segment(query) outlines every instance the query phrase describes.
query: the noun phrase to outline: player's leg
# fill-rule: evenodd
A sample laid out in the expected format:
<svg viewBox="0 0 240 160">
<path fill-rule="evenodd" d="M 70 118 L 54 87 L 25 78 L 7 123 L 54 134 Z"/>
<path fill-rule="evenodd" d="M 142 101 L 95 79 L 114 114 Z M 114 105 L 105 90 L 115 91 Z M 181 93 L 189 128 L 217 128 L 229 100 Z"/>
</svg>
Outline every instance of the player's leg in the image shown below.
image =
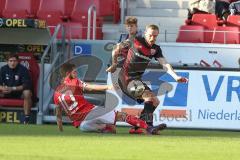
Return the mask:
<svg viewBox="0 0 240 160">
<path fill-rule="evenodd" d="M 144 108 L 141 113 L 140 118 L 146 121 L 149 127 L 148 126 L 147 132 L 150 134 L 158 134 L 159 131 L 164 129 L 168 126 L 167 125 L 163 123 L 157 126 L 153 126 L 153 114 L 158 105 L 159 105 L 160 101 L 158 99 L 150 89 L 146 87 L 146 89 L 143 94 L 142 97 L 144 101 Z"/>
<path fill-rule="evenodd" d="M 23 92 L 24 106 L 23 104 L 24 112 L 24 117 L 25 115 L 24 120 L 24 124 L 28 124 L 29 122 L 30 114 L 32 103 L 32 94 L 31 90 L 24 90 Z"/>
<path fill-rule="evenodd" d="M 147 124 L 144 120 L 142 120 L 135 116 L 127 114 L 128 113 L 121 112 L 117 112 L 116 115 L 116 121 L 125 122 L 135 127 L 144 128 L 142 129 L 147 129 L 148 125 Z"/>
<path fill-rule="evenodd" d="M 140 118 L 146 121 L 149 126 L 153 126 L 153 114 L 155 110 L 159 104 L 160 103 L 158 99 L 150 89 L 146 89 L 143 93 L 142 98 L 144 101 L 144 108 L 141 113 Z"/>
<path fill-rule="evenodd" d="M 116 112 L 112 111 L 110 111 L 108 112 L 105 108 L 101 107 L 95 107 L 86 117 L 83 122 L 82 122 L 80 126 L 80 130 L 85 131 L 91 132 L 108 133 L 116 133 L 115 123 L 116 121 Z"/>
<path fill-rule="evenodd" d="M 106 124 L 99 124 L 98 125 L 97 120 L 91 120 L 87 121 L 83 121 L 80 125 L 80 130 L 86 132 L 98 132 L 98 133 L 102 132 L 102 131 L 106 126 Z"/>
</svg>

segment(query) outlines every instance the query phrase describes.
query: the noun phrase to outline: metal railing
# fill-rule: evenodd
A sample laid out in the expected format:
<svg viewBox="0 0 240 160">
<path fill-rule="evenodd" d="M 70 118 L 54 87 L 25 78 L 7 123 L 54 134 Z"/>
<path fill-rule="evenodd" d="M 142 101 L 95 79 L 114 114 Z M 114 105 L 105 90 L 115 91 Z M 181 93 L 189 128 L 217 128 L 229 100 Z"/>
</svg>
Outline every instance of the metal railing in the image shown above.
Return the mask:
<svg viewBox="0 0 240 160">
<path fill-rule="evenodd" d="M 42 124 L 43 120 L 43 116 L 44 100 L 44 87 L 47 81 L 47 79 L 56 63 L 60 56 L 61 57 L 65 52 L 65 28 L 61 25 L 59 24 L 55 29 L 53 36 L 51 38 L 48 43 L 47 47 L 44 52 L 41 58 L 40 70 L 39 91 L 39 108 L 37 116 L 37 124 Z M 53 56 L 54 54 L 54 58 L 51 64 L 51 67 L 49 72 L 45 74 L 45 65 L 44 60 L 50 51 L 50 49 Z M 62 38 L 61 42 L 62 48 L 62 52 L 59 52 L 58 53 L 56 45 L 55 47 L 54 44 L 57 45 L 56 38 L 61 27 L 62 29 Z"/>
<path fill-rule="evenodd" d="M 200 43 L 204 43 L 206 38 L 210 39 L 212 41 L 208 43 L 212 43 L 227 44 L 238 44 L 240 42 L 239 39 L 240 38 L 239 36 L 240 32 L 234 31 L 228 31 L 206 30 L 179 30 L 178 37 L 180 33 L 181 32 L 198 33 L 202 33 L 202 37 L 198 37 L 201 38 L 203 38 L 203 42 L 198 42 Z M 206 35 L 208 32 L 209 36 L 210 37 L 205 37 L 205 33 Z M 223 41 L 222 39 L 218 39 L 217 35 L 218 36 L 220 37 L 218 38 L 222 38 L 223 36 Z M 165 32 L 165 37 L 167 37 L 167 32 Z M 234 38 L 229 38 L 229 37 L 233 37 Z M 230 41 L 227 40 L 231 39 L 230 40 Z M 190 40 L 189 43 L 191 43 Z M 190 35 L 193 36 L 195 35 Z M 235 38 L 235 43 L 234 41 Z M 221 43 L 222 42 L 224 43 Z"/>
<path fill-rule="evenodd" d="M 125 7 L 127 11 L 128 5 L 128 0 L 121 0 L 121 25 L 123 26 L 125 21 L 125 17 L 127 14 L 125 11 Z"/>
<path fill-rule="evenodd" d="M 96 7 L 93 5 L 91 5 L 88 10 L 88 26 L 87 30 L 88 28 L 87 33 L 87 39 L 90 39 L 91 34 L 90 33 L 90 29 L 92 28 L 93 40 L 97 39 L 96 38 Z M 93 12 L 93 28 L 92 26 L 91 28 L 91 24 L 92 10 Z"/>
</svg>

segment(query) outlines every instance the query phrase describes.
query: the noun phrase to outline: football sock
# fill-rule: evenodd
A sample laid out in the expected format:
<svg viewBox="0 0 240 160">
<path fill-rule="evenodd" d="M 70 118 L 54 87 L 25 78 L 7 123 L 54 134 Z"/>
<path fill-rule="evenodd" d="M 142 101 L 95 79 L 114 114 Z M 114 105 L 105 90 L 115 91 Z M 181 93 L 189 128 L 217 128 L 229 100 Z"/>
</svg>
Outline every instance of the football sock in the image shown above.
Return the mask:
<svg viewBox="0 0 240 160">
<path fill-rule="evenodd" d="M 126 120 L 125 121 L 130 124 L 136 127 L 142 128 L 146 129 L 148 126 L 146 122 L 145 121 L 140 119 L 135 116 L 131 115 L 127 115 Z"/>
<path fill-rule="evenodd" d="M 154 112 L 156 108 L 151 101 L 148 101 L 144 103 L 144 108 L 142 112 L 141 111 L 140 119 L 144 120 L 149 126 L 153 126 L 153 112 Z"/>
<path fill-rule="evenodd" d="M 25 115 L 24 118 L 24 124 L 28 124 L 30 119 L 30 115 Z"/>
</svg>

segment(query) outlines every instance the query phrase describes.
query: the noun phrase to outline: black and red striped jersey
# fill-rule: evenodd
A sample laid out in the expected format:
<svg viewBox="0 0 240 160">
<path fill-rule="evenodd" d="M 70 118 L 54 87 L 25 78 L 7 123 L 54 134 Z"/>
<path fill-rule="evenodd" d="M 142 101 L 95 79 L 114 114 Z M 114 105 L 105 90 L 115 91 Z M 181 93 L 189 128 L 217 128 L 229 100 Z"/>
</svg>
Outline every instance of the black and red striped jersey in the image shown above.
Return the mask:
<svg viewBox="0 0 240 160">
<path fill-rule="evenodd" d="M 152 58 L 158 59 L 157 58 L 163 57 L 161 48 L 160 47 L 160 46 L 155 44 L 151 46 L 148 45 L 144 37 L 136 37 L 133 42 L 133 44 L 131 47 L 129 44 L 129 49 L 127 54 L 126 59 L 123 65 L 121 73 L 123 73 L 123 75 L 127 81 L 129 81 L 133 79 L 139 79 L 145 71 L 148 65 Z"/>
</svg>

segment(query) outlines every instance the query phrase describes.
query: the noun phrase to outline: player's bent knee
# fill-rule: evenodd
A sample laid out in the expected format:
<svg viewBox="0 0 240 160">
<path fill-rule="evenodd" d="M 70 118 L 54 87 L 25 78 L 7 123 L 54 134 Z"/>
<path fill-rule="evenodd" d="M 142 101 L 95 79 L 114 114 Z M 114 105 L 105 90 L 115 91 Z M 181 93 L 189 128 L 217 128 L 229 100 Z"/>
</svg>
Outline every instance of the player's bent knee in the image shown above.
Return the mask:
<svg viewBox="0 0 240 160">
<path fill-rule="evenodd" d="M 160 102 L 157 97 L 153 97 L 152 100 L 154 106 L 158 106 L 160 103 Z"/>
<path fill-rule="evenodd" d="M 23 93 L 23 98 L 26 99 L 30 99 L 32 97 L 32 93 L 31 90 L 24 90 Z"/>
</svg>

